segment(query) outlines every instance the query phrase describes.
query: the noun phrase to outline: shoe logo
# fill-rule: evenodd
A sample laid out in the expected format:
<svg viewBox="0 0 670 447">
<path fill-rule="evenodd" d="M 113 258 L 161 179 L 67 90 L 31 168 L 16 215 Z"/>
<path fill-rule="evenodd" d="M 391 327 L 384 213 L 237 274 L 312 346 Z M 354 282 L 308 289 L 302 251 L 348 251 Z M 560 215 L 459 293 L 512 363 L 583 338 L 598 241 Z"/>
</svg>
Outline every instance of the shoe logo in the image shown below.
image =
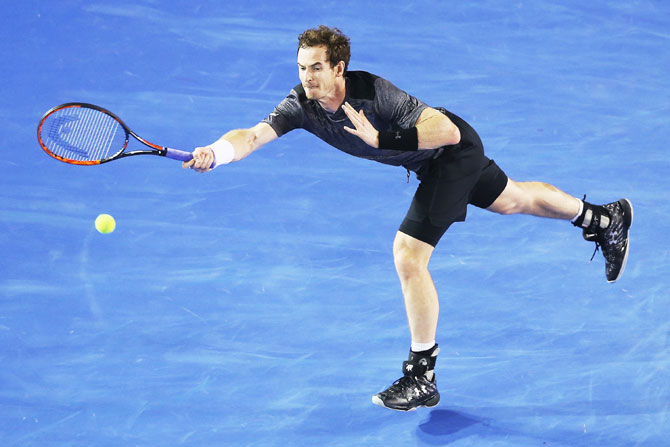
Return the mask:
<svg viewBox="0 0 670 447">
<path fill-rule="evenodd" d="M 407 364 L 405 368 L 405 369 L 407 372 L 411 372 L 413 369 L 413 365 L 411 364 Z"/>
</svg>

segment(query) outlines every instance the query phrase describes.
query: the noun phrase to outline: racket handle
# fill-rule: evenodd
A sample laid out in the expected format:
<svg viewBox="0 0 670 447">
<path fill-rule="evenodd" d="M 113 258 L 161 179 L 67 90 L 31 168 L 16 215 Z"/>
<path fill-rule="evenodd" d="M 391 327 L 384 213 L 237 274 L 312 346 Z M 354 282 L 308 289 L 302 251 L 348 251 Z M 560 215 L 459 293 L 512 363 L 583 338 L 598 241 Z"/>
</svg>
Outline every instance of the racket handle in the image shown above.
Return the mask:
<svg viewBox="0 0 670 447">
<path fill-rule="evenodd" d="M 165 157 L 172 159 L 187 162 L 193 159 L 193 153 L 165 147 Z M 216 159 L 209 168 L 213 169 L 216 165 Z"/>
</svg>

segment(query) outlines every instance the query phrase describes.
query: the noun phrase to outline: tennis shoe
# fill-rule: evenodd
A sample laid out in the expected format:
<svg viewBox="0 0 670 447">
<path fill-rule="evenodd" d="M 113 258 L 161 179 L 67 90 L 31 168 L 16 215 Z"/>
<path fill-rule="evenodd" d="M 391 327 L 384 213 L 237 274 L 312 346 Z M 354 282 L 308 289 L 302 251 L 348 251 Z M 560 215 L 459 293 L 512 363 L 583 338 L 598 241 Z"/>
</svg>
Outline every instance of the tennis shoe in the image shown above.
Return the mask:
<svg viewBox="0 0 670 447">
<path fill-rule="evenodd" d="M 403 376 L 397 380 L 388 388 L 372 397 L 372 403 L 397 411 L 412 411 L 420 407 L 434 407 L 439 403 L 440 395 L 437 389 L 435 376 L 433 370 L 437 352 L 437 348 L 434 356 L 420 356 L 415 353 L 411 352 L 408 361 L 403 362 Z M 430 375 L 430 380 L 426 373 Z"/>
<path fill-rule="evenodd" d="M 629 200 L 624 198 L 612 203 L 602 205 L 609 215 L 610 223 L 606 228 L 584 229 L 583 236 L 585 240 L 595 242 L 596 246 L 594 253 L 600 248 L 606 262 L 606 277 L 608 282 L 612 283 L 618 280 L 624 272 L 628 257 L 629 249 L 629 232 L 632 225 L 633 217 L 633 208 L 632 204 Z"/>
</svg>

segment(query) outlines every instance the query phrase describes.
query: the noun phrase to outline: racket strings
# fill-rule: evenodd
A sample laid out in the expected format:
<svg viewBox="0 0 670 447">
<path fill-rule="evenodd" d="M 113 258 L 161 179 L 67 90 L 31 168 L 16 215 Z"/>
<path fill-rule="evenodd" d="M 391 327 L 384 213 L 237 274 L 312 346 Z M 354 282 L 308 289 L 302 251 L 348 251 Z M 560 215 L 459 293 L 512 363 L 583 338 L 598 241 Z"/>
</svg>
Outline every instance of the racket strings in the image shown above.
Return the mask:
<svg viewBox="0 0 670 447">
<path fill-rule="evenodd" d="M 55 154 L 64 158 L 79 161 L 103 160 L 117 153 L 125 148 L 127 137 L 125 130 L 116 119 L 98 110 L 80 107 L 69 107 L 57 111 L 48 117 L 42 127 L 42 137 L 46 146 Z"/>
</svg>

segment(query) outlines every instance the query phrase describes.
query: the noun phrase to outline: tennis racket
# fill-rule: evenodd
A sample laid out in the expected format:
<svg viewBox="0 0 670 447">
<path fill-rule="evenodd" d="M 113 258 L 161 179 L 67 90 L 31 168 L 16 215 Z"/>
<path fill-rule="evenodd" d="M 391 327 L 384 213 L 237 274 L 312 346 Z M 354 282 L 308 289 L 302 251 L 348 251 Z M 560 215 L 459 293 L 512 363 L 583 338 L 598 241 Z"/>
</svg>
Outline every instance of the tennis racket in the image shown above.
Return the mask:
<svg viewBox="0 0 670 447">
<path fill-rule="evenodd" d="M 56 159 L 68 163 L 78 165 L 96 165 L 105 163 L 125 157 L 137 155 L 156 155 L 182 161 L 189 161 L 193 158 L 191 153 L 157 145 L 150 142 L 140 137 L 126 126 L 121 119 L 112 113 L 98 106 L 84 103 L 66 103 L 51 109 L 44 114 L 38 126 L 37 133 L 39 144 L 46 153 Z M 151 149 L 127 151 L 130 135 Z"/>
</svg>

